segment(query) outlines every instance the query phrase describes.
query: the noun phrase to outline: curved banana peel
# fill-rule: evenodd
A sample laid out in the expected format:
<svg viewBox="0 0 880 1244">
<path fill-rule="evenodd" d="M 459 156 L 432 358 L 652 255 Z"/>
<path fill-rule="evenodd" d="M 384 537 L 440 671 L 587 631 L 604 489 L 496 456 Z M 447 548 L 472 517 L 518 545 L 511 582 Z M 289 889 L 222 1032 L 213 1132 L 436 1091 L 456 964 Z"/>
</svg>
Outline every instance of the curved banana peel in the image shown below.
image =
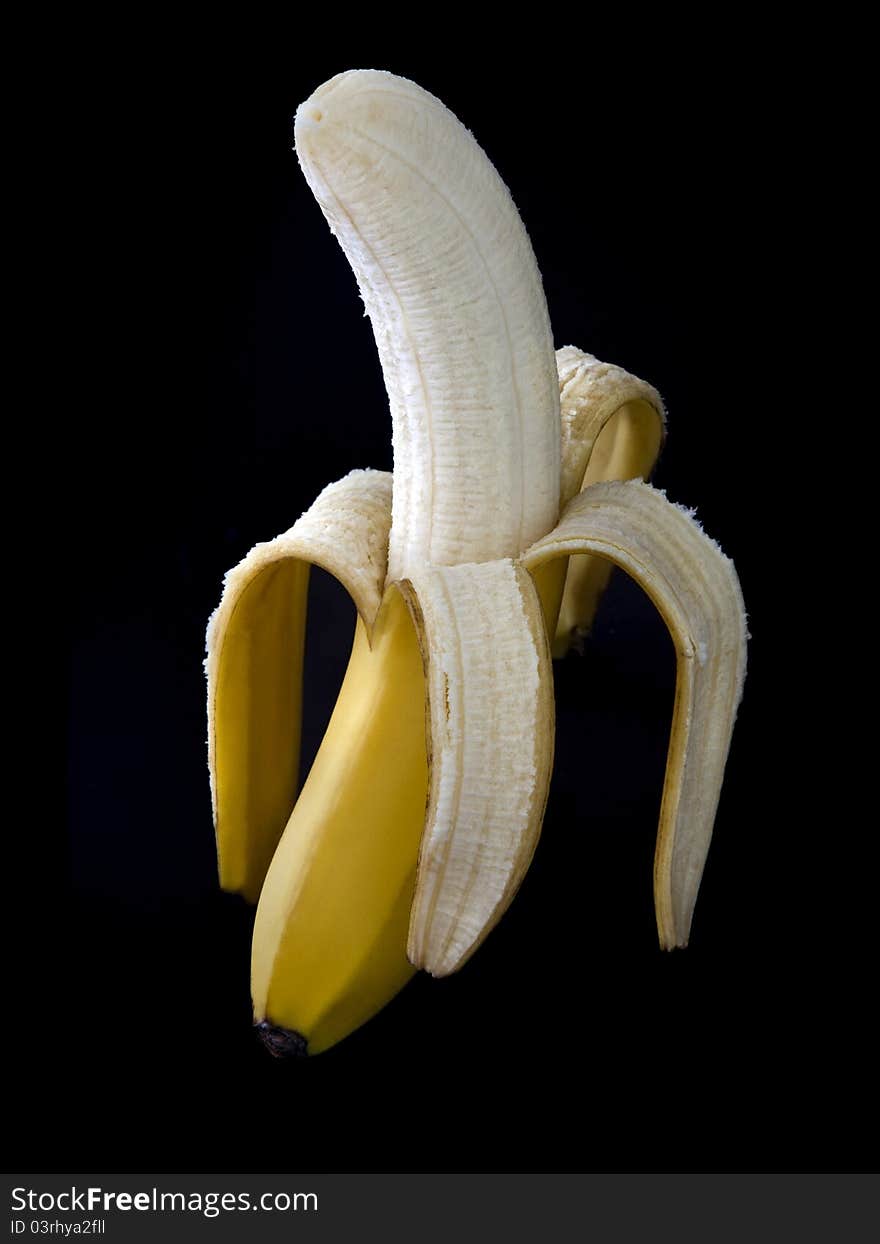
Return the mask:
<svg viewBox="0 0 880 1244">
<path fill-rule="evenodd" d="M 407 607 L 396 587 L 388 587 L 368 638 L 366 625 L 359 618 L 350 661 L 322 743 L 275 852 L 260 895 L 253 935 L 251 985 L 255 1016 L 266 1044 L 298 1034 L 312 1054 L 327 1048 L 369 1019 L 409 980 L 415 970 L 405 952 L 428 785 L 422 657 Z"/>
<path fill-rule="evenodd" d="M 583 553 L 598 556 L 626 571 L 652 600 L 668 627 L 677 655 L 677 684 L 654 867 L 655 908 L 660 944 L 665 949 L 687 946 L 695 902 L 708 851 L 736 714 L 742 694 L 746 665 L 747 621 L 739 582 L 732 562 L 702 530 L 690 511 L 667 501 L 664 494 L 643 482 L 595 483 L 571 501 L 556 529 L 525 552 L 521 563 L 532 571 L 551 559 Z"/>
<path fill-rule="evenodd" d="M 251 975 L 255 1021 L 272 1053 L 320 1053 L 378 1011 L 419 967 L 441 977 L 462 966 L 505 912 L 524 876 L 538 841 L 552 768 L 554 717 L 550 642 L 561 653 L 588 628 L 611 565 L 619 565 L 645 589 L 670 627 L 678 656 L 678 682 L 655 864 L 655 902 L 661 947 L 686 945 L 745 671 L 746 621 L 734 567 L 687 513 L 636 477 L 650 474 L 666 431 L 662 401 L 647 384 L 570 346 L 554 354 L 540 279 L 527 236 L 505 187 L 474 139 L 441 103 L 413 83 L 374 71 L 351 71 L 327 82 L 296 113 L 297 152 L 308 182 L 355 272 L 374 330 L 392 408 L 395 475 L 358 471 L 326 489 L 290 532 L 254 550 L 230 575 L 208 632 L 209 752 L 222 885 L 258 899 Z M 330 724 L 302 792 L 295 796 L 308 564 L 321 564 L 347 586 L 360 612 L 351 659 Z"/>
<path fill-rule="evenodd" d="M 618 368 L 568 345 L 557 352 L 562 418 L 562 480 L 561 503 L 563 507 L 581 490 L 603 480 L 649 479 L 659 456 L 666 433 L 666 414 L 660 395 L 652 386 Z M 569 560 L 552 649 L 554 658 L 562 658 L 571 647 L 580 650 L 591 626 L 602 595 L 608 583 L 613 567 L 611 561 L 585 554 L 574 554 Z"/>
<path fill-rule="evenodd" d="M 524 876 L 540 835 L 552 769 L 554 729 L 553 679 L 541 600 L 527 571 L 509 559 L 452 567 L 427 567 L 402 585 L 418 630 L 425 662 L 428 696 L 429 795 L 410 925 L 408 953 L 411 962 L 438 977 L 460 968 L 500 918 Z"/>
<path fill-rule="evenodd" d="M 369 632 L 380 607 L 386 570 L 392 487 L 391 474 L 375 471 L 355 471 L 326 488 L 288 532 L 254 547 L 225 577 L 222 599 L 208 623 L 206 669 L 208 692 L 208 759 L 221 886 L 256 902 L 282 830 L 296 801 L 300 746 L 303 665 L 309 568 L 314 563 L 335 576 L 348 591 Z"/>
</svg>

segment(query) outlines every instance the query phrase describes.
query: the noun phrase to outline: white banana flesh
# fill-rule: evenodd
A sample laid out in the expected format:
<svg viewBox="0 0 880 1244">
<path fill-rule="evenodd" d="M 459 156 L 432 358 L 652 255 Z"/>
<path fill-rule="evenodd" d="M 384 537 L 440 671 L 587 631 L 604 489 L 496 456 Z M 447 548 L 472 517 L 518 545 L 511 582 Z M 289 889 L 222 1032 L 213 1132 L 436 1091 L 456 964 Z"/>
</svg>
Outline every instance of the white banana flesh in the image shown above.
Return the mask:
<svg viewBox="0 0 880 1244">
<path fill-rule="evenodd" d="M 555 354 L 541 281 L 528 237 L 503 182 L 471 135 L 440 101 L 412 83 L 381 71 L 341 73 L 316 91 L 296 112 L 296 148 L 305 176 L 353 268 L 373 327 L 389 398 L 394 452 L 394 476 L 360 472 L 332 487 L 287 535 L 253 552 L 230 577 L 208 635 L 210 757 L 223 885 L 261 896 L 254 929 L 253 998 L 260 1033 L 272 1052 L 317 1052 L 340 1039 L 382 1006 L 419 966 L 440 977 L 460 968 L 498 922 L 525 875 L 540 834 L 553 760 L 553 683 L 549 639 L 560 654 L 587 629 L 612 563 L 634 576 L 660 609 L 677 644 L 679 680 L 655 865 L 655 900 L 661 946 L 686 945 L 745 670 L 745 617 L 734 568 L 687 514 L 644 483 L 659 453 L 666 425 L 662 402 L 651 386 L 570 346 Z M 296 801 L 295 775 L 307 566 L 323 564 L 349 587 L 361 617 L 340 700 L 305 788 Z"/>
<path fill-rule="evenodd" d="M 389 556 L 389 580 L 401 579 L 424 563 L 451 565 L 516 555 L 551 528 L 558 515 L 561 446 L 557 373 L 545 296 L 531 244 L 505 185 L 471 134 L 440 101 L 413 83 L 379 71 L 351 71 L 331 79 L 296 111 L 296 149 L 305 177 L 354 270 L 375 335 L 391 409 L 395 480 Z"/>
</svg>

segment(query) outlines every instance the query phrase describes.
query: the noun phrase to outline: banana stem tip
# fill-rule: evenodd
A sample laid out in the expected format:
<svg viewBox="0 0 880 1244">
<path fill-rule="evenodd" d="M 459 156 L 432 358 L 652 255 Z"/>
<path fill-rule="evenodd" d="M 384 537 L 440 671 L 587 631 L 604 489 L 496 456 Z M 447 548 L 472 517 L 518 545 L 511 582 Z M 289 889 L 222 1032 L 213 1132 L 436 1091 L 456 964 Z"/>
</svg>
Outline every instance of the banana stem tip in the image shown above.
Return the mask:
<svg viewBox="0 0 880 1244">
<path fill-rule="evenodd" d="M 257 1034 L 265 1047 L 274 1058 L 302 1058 L 308 1055 L 308 1041 L 296 1031 L 277 1026 L 266 1020 L 254 1024 Z"/>
</svg>

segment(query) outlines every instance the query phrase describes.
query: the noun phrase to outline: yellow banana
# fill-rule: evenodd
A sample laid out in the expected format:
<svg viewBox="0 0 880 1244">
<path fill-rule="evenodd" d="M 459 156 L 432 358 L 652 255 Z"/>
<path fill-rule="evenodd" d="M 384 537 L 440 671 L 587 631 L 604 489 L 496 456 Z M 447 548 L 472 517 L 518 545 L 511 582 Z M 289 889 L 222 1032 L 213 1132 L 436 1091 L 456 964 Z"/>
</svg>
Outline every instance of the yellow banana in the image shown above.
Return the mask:
<svg viewBox="0 0 880 1244">
<path fill-rule="evenodd" d="M 524 227 L 503 183 L 471 134 L 438 100 L 411 82 L 379 71 L 350 71 L 323 84 L 296 112 L 296 149 L 306 178 L 353 268 L 375 333 L 391 410 L 395 473 L 357 471 L 327 488 L 289 532 L 254 550 L 230 573 L 208 633 L 209 751 L 221 884 L 257 899 L 251 976 L 255 1022 L 272 1053 L 320 1053 L 369 1018 L 420 968 L 440 976 L 459 969 L 505 912 L 528 866 L 541 828 L 552 766 L 554 717 L 551 649 L 560 654 L 587 629 L 611 564 L 619 565 L 642 585 L 670 627 L 678 655 L 678 683 L 655 865 L 655 902 L 661 946 L 686 945 L 745 671 L 745 614 L 734 568 L 691 518 L 646 483 L 664 436 L 663 404 L 650 386 L 569 346 L 555 353 L 540 276 Z M 296 792 L 306 590 L 311 562 L 333 572 L 352 594 L 359 614 L 350 662 L 330 724 L 304 787 Z"/>
</svg>

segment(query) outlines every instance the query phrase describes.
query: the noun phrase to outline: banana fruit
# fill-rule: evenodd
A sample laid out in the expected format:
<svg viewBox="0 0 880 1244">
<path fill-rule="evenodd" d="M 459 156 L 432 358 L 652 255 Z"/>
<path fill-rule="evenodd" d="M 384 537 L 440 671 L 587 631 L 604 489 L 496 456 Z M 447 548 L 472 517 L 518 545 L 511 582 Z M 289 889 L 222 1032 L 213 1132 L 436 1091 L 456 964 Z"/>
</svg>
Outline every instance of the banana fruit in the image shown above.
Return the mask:
<svg viewBox="0 0 880 1244">
<path fill-rule="evenodd" d="M 376 340 L 391 410 L 395 472 L 356 471 L 328 487 L 288 532 L 255 548 L 228 576 L 207 636 L 209 762 L 221 885 L 258 902 L 253 939 L 252 992 L 257 1030 L 273 1054 L 317 1053 L 339 1041 L 383 1006 L 420 967 L 439 977 L 460 969 L 504 913 L 527 870 L 540 833 L 552 768 L 554 720 L 551 654 L 562 655 L 588 628 L 612 564 L 641 584 L 669 626 L 677 652 L 677 687 L 655 862 L 655 906 L 661 947 L 686 945 L 745 673 L 746 621 L 734 566 L 686 512 L 646 483 L 666 431 L 662 402 L 651 386 L 572 347 L 554 350 L 541 279 L 527 234 L 505 185 L 469 131 L 432 94 L 386 72 L 357 70 L 332 78 L 299 107 L 295 123 L 296 150 L 306 179 L 355 273 Z M 302 791 L 296 790 L 309 565 L 326 568 L 348 588 L 359 613 L 350 661 L 331 721 Z"/>
</svg>

